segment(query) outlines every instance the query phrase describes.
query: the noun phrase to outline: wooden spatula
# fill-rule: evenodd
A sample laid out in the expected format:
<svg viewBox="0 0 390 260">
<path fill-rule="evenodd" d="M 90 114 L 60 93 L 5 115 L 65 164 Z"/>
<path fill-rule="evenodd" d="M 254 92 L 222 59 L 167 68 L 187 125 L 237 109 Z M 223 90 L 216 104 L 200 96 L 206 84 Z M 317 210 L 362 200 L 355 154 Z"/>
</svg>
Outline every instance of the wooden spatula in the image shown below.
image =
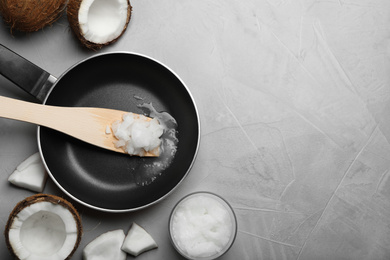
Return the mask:
<svg viewBox="0 0 390 260">
<path fill-rule="evenodd" d="M 37 104 L 0 96 L 0 117 L 18 120 L 44 126 L 61 132 L 91 144 L 102 148 L 121 153 L 126 153 L 123 149 L 115 147 L 116 137 L 111 133 L 106 133 L 107 126 L 111 127 L 112 123 L 118 120 L 122 120 L 122 116 L 128 112 L 117 110 L 101 108 L 79 107 L 61 107 Z M 153 157 L 154 156 L 159 156 L 159 148 L 152 151 L 146 152 L 143 156 Z M 150 118 L 145 119 L 150 121 Z"/>
</svg>

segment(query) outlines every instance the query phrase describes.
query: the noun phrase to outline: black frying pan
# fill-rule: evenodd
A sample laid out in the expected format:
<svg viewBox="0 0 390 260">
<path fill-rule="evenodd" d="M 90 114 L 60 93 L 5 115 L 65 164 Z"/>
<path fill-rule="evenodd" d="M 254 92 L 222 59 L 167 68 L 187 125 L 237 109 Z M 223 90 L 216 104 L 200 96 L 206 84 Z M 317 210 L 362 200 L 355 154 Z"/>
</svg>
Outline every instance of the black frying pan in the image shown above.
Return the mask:
<svg viewBox="0 0 390 260">
<path fill-rule="evenodd" d="M 143 113 L 138 105 L 151 102 L 156 111 L 165 111 L 172 115 L 178 123 L 177 136 L 179 140 L 176 153 L 171 163 L 157 175 L 150 176 L 150 166 L 158 165 L 160 158 L 148 158 L 132 157 L 98 148 L 53 130 L 43 127 L 38 127 L 38 144 L 41 155 L 50 177 L 64 192 L 77 201 L 87 206 L 104 211 L 116 212 L 131 211 L 146 207 L 159 201 L 172 192 L 187 175 L 196 157 L 200 140 L 199 116 L 193 99 L 186 86 L 174 72 L 156 60 L 135 53 L 119 52 L 96 55 L 80 62 L 72 67 L 57 79 L 0 44 L 0 73 L 47 105 L 66 106 L 101 107 Z"/>
</svg>

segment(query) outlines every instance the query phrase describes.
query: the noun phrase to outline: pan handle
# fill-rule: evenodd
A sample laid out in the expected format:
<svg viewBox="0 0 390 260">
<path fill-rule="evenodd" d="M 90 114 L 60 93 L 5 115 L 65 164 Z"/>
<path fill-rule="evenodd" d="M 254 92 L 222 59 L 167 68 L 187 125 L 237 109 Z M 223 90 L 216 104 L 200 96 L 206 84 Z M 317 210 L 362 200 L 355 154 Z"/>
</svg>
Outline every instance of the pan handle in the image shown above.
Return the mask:
<svg viewBox="0 0 390 260">
<path fill-rule="evenodd" d="M 49 91 L 54 83 L 57 79 L 53 76 L 44 70 L 22 57 L 4 46 L 0 43 L 0 73 L 5 77 L 30 94 L 42 102 L 45 99 Z"/>
</svg>

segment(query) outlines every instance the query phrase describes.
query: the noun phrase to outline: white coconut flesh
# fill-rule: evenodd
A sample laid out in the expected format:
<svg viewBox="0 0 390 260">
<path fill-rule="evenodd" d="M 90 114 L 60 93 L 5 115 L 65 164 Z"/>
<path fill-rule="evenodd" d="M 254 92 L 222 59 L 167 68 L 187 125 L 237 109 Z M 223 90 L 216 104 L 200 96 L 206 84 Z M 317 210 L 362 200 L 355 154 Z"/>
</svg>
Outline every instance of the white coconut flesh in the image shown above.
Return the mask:
<svg viewBox="0 0 390 260">
<path fill-rule="evenodd" d="M 158 247 L 155 241 L 149 233 L 143 228 L 135 223 L 133 223 L 128 233 L 122 246 L 122 250 L 134 256 L 138 256 L 140 254 L 144 252 Z"/>
<path fill-rule="evenodd" d="M 112 41 L 120 36 L 123 30 L 125 30 L 127 23 L 128 10 L 129 6 L 127 0 L 83 0 L 80 5 L 78 16 L 79 25 L 81 33 L 85 39 L 91 42 L 99 44 L 104 44 Z"/>
<path fill-rule="evenodd" d="M 41 201 L 24 208 L 16 215 L 12 224 L 9 230 L 9 242 L 15 254 L 19 259 L 26 260 L 55 260 L 66 259 L 72 252 L 77 242 L 78 236 L 78 227 L 75 219 L 68 209 L 60 205 L 45 201 Z"/>
<path fill-rule="evenodd" d="M 42 192 L 46 183 L 47 177 L 47 173 L 46 171 L 39 153 L 35 153 L 22 162 L 10 176 L 9 175 L 8 181 L 15 185 L 19 187 L 25 188 L 37 192 Z"/>
<path fill-rule="evenodd" d="M 84 248 L 83 253 L 83 260 L 104 260 L 108 259 L 113 260 L 126 260 L 126 253 L 120 249 L 125 238 L 124 230 L 119 229 L 117 230 L 109 231 L 99 236 L 93 240 Z"/>
</svg>

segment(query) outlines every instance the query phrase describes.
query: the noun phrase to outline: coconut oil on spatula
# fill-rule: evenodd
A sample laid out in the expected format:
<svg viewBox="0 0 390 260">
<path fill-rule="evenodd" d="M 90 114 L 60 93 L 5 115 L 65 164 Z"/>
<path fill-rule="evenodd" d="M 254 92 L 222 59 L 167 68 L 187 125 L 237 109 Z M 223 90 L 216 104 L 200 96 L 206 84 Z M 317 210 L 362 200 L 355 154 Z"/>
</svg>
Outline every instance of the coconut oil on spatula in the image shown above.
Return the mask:
<svg viewBox="0 0 390 260">
<path fill-rule="evenodd" d="M 111 126 L 115 122 L 121 121 L 124 115 L 129 113 L 124 111 L 102 108 L 80 107 L 61 107 L 37 104 L 0 96 L 0 117 L 12 119 L 31 123 L 50 128 L 66 134 L 73 137 L 96 146 L 113 151 L 121 153 L 128 153 L 123 149 L 117 145 L 118 140 L 110 130 Z M 132 154 L 141 156 L 152 157 L 160 156 L 159 146 L 155 149 L 146 151 L 140 154 Z M 152 120 L 150 118 L 134 114 L 135 120 Z"/>
</svg>

